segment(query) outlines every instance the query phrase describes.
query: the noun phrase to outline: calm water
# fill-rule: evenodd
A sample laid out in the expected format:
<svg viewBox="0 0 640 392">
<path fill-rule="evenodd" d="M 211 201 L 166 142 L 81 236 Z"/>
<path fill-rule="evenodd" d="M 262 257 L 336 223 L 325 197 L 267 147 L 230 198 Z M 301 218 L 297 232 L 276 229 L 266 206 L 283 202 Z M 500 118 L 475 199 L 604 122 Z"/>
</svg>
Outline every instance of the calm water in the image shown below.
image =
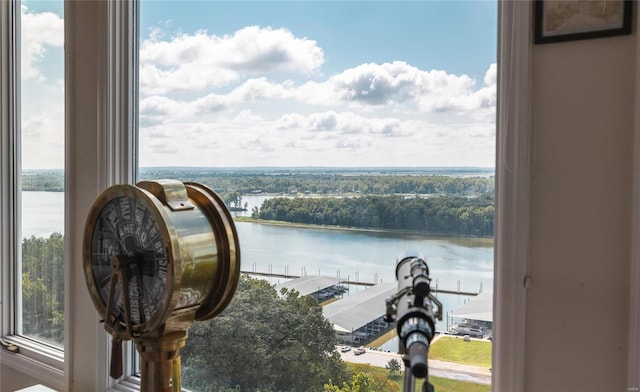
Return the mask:
<svg viewBox="0 0 640 392">
<path fill-rule="evenodd" d="M 398 255 L 406 251 L 415 251 L 425 256 L 430 269 L 433 287 L 437 286 L 442 289 L 469 291 L 491 291 L 493 282 L 493 249 L 491 241 L 463 238 L 448 238 L 319 229 L 305 229 L 263 225 L 254 223 L 236 222 L 240 242 L 242 270 L 297 275 L 316 275 L 337 276 L 363 282 L 395 282 L 395 263 Z M 29 208 L 24 210 L 23 238 L 31 235 L 47 237 L 54 231 L 63 232 L 61 224 L 64 213 L 64 194 L 60 192 L 23 192 L 23 205 Z M 445 314 L 455 310 L 470 298 L 456 295 L 440 295 L 439 299 L 443 302 Z M 263 201 L 266 196 L 248 196 L 242 199 L 249 204 L 249 210 Z M 350 286 L 350 294 L 362 290 L 364 286 Z M 438 323 L 438 330 L 447 330 L 446 316 L 445 321 Z M 270 283 L 277 284 L 278 280 L 274 278 Z"/>
<path fill-rule="evenodd" d="M 47 237 L 54 232 L 64 233 L 63 221 L 64 221 L 64 192 L 22 192 L 22 214 L 23 218 L 22 223 L 22 238 L 34 236 L 41 237 Z"/>
</svg>

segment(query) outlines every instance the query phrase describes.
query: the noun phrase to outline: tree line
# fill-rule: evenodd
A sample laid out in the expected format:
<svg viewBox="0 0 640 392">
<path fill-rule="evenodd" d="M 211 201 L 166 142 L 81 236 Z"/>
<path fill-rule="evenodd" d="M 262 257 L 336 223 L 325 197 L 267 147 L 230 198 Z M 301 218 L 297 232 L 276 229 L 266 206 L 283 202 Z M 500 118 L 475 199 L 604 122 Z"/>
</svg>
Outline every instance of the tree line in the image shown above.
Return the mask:
<svg viewBox="0 0 640 392">
<path fill-rule="evenodd" d="M 200 183 L 208 186 L 220 194 L 232 194 L 247 195 L 259 193 L 274 194 L 300 194 L 309 193 L 323 195 L 351 195 L 355 194 L 372 195 L 415 194 L 473 196 L 495 192 L 494 177 L 455 177 L 443 175 L 399 174 L 354 174 L 349 172 L 311 173 L 253 173 L 248 171 L 230 172 L 200 169 L 189 170 L 164 168 L 162 169 L 141 169 L 140 177 L 148 180 L 170 178 Z M 23 191 L 64 191 L 64 173 L 61 169 L 48 171 L 24 172 L 21 178 Z"/>
<path fill-rule="evenodd" d="M 404 230 L 438 234 L 482 236 L 492 236 L 494 231 L 494 195 L 487 193 L 478 197 L 470 198 L 451 196 L 440 196 L 427 198 L 394 196 L 372 196 L 333 198 L 313 198 L 309 197 L 287 198 L 273 198 L 265 200 L 259 209 L 255 207 L 251 217 L 258 219 L 283 221 L 295 223 L 392 230 Z"/>
<path fill-rule="evenodd" d="M 37 191 L 60 192 L 64 192 L 64 174 L 62 170 L 49 170 L 51 171 L 33 172 L 27 172 L 22 174 L 21 181 L 22 191 Z"/>
<path fill-rule="evenodd" d="M 309 193 L 323 195 L 365 194 L 381 195 L 402 194 L 421 194 L 475 196 L 484 193 L 493 193 L 495 189 L 493 177 L 456 177 L 441 175 L 369 174 L 342 173 L 338 171 L 329 173 L 269 173 L 236 172 L 228 173 L 211 170 L 157 169 L 146 169 L 140 173 L 142 178 L 147 179 L 175 178 L 184 181 L 197 182 L 208 186 L 220 194 L 239 192 L 242 195 L 261 193 L 272 194 L 299 194 Z"/>
</svg>

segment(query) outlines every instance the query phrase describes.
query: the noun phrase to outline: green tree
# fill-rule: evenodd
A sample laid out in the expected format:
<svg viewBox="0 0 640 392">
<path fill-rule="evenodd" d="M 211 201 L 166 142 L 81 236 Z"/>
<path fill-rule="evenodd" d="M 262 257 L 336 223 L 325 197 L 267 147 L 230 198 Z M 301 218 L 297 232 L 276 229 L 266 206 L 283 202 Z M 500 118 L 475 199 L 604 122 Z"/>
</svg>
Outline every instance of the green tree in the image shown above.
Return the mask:
<svg viewBox="0 0 640 392">
<path fill-rule="evenodd" d="M 241 193 L 237 191 L 232 191 L 234 192 L 227 193 L 223 195 L 223 199 L 228 208 L 239 209 L 243 207 L 242 201 L 242 197 Z"/>
<path fill-rule="evenodd" d="M 389 360 L 386 366 L 387 369 L 389 369 L 389 375 L 392 376 L 396 375 L 396 374 L 400 373 L 401 369 L 401 365 L 399 361 L 397 359 L 393 358 L 394 359 Z"/>
<path fill-rule="evenodd" d="M 64 271 L 64 239 L 61 233 L 54 233 L 48 238 L 36 237 L 24 238 L 22 245 L 22 314 L 23 332 L 28 335 L 33 336 L 59 344 L 63 342 Z"/>
<path fill-rule="evenodd" d="M 278 293 L 268 282 L 243 276 L 231 303 L 219 316 L 208 321 L 195 323 L 189 332 L 189 337 L 182 353 L 184 386 L 192 390 L 205 392 L 216 391 L 226 388 L 236 388 L 240 391 L 322 391 L 322 386 L 331 379 L 341 381 L 347 378 L 346 367 L 335 350 L 336 340 L 332 325 L 324 318 L 320 307 L 315 299 L 299 296 L 297 292 L 285 291 Z"/>
<path fill-rule="evenodd" d="M 351 383 L 343 382 L 341 387 L 334 385 L 332 381 L 324 385 L 323 392 L 398 392 L 400 389 L 398 383 L 390 380 L 383 375 L 370 373 L 367 366 L 361 366 L 352 374 L 350 382 Z"/>
<path fill-rule="evenodd" d="M 493 194 L 484 194 L 474 198 L 450 196 L 441 196 L 430 198 L 391 196 L 367 196 L 348 198 L 325 197 L 321 198 L 273 198 L 265 200 L 260 208 L 253 210 L 252 217 L 257 219 L 274 220 L 298 223 L 332 225 L 348 227 L 371 228 L 393 230 L 409 230 L 427 233 L 482 236 L 493 236 Z"/>
</svg>

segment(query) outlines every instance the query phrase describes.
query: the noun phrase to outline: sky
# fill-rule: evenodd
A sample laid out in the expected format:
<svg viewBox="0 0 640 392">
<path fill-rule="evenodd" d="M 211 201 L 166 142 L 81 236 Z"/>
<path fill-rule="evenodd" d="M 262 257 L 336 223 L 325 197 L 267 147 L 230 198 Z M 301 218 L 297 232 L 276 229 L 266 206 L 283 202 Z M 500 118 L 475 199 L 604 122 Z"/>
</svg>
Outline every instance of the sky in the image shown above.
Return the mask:
<svg viewBox="0 0 640 392">
<path fill-rule="evenodd" d="M 493 167 L 495 152 L 496 54 L 497 6 L 495 1 L 264 1 L 141 1 L 139 69 L 139 166 L 474 166 Z M 31 162 L 22 166 L 49 167 L 60 165 L 60 142 L 49 134 L 62 124 L 55 114 L 61 112 L 60 104 L 53 104 L 49 94 L 60 93 L 62 82 L 62 41 L 54 37 L 62 31 L 62 9 L 50 1 L 42 3 L 26 1 L 23 10 L 23 35 L 31 40 L 23 46 L 23 129 L 26 138 L 33 134 L 46 141 L 38 153 L 26 153 Z M 48 108 L 33 110 L 24 108 L 27 93 L 27 105 Z"/>
</svg>

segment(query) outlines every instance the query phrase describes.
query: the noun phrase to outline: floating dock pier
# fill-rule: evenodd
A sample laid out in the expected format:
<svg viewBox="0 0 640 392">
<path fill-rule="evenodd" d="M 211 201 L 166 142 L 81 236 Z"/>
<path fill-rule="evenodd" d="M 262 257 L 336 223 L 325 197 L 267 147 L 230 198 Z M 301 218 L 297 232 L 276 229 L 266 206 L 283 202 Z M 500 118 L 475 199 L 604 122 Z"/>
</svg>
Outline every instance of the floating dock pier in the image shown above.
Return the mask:
<svg viewBox="0 0 640 392">
<path fill-rule="evenodd" d="M 268 272 L 248 271 L 241 271 L 241 273 L 249 275 L 273 278 L 288 279 L 297 279 L 303 276 L 296 275 L 284 274 Z M 435 294 L 451 294 L 469 296 L 477 296 L 480 292 L 474 292 L 454 290 L 441 289 L 437 287 L 430 290 Z M 369 286 L 373 286 L 377 284 L 375 282 L 355 281 L 347 279 L 338 281 L 341 284 L 352 285 Z"/>
</svg>

